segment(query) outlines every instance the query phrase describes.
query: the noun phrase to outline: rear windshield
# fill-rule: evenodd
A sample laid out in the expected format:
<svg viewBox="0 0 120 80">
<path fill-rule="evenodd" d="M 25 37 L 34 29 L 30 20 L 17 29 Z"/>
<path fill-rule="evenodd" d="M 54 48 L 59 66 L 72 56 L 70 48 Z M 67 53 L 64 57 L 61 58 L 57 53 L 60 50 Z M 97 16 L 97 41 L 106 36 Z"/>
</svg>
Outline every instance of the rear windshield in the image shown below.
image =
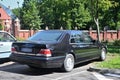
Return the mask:
<svg viewBox="0 0 120 80">
<path fill-rule="evenodd" d="M 58 41 L 62 33 L 63 32 L 51 32 L 47 31 L 49 32 L 45 31 L 41 31 L 37 33 L 29 38 L 28 40 L 35 41 Z"/>
</svg>

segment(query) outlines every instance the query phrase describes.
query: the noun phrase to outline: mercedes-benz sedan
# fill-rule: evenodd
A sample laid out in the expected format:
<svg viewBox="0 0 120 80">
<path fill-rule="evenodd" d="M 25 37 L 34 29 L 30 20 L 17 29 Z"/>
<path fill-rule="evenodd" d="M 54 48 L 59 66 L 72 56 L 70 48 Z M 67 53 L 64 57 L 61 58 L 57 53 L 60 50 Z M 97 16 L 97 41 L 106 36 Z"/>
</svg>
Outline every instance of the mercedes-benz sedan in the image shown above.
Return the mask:
<svg viewBox="0 0 120 80">
<path fill-rule="evenodd" d="M 65 71 L 71 71 L 74 67 L 75 63 L 76 64 L 90 60 L 97 59 L 101 60 L 105 60 L 106 56 L 107 49 L 105 45 L 104 45 L 98 41 L 94 40 L 89 36 L 87 32 L 76 30 L 47 30 L 45 31 L 40 31 L 35 34 L 26 41 L 22 42 L 17 42 L 13 43 L 12 48 L 12 53 L 10 57 L 13 61 L 28 65 L 29 67 L 36 68 L 60 68 Z"/>
</svg>

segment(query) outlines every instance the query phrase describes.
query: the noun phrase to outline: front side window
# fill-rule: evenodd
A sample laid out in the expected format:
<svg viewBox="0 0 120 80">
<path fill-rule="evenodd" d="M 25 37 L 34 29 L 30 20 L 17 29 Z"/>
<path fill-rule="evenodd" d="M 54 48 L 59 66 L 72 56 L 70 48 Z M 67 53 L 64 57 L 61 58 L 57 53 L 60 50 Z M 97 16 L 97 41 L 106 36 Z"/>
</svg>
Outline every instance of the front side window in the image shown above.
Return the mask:
<svg viewBox="0 0 120 80">
<path fill-rule="evenodd" d="M 82 32 L 81 34 L 75 34 L 71 36 L 70 43 L 91 43 L 92 42 L 92 38 L 86 33 Z"/>
<path fill-rule="evenodd" d="M 83 42 L 87 43 L 91 43 L 92 42 L 92 38 L 87 34 L 82 34 L 82 38 Z"/>
</svg>

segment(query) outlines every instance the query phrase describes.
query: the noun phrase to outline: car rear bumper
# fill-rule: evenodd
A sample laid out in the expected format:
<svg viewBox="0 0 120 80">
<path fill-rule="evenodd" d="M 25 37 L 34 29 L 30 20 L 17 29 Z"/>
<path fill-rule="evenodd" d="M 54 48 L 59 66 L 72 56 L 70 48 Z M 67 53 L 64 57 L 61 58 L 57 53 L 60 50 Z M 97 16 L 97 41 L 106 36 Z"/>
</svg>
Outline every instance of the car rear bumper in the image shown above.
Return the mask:
<svg viewBox="0 0 120 80">
<path fill-rule="evenodd" d="M 46 58 L 48 57 L 33 56 L 24 55 L 18 54 L 11 54 L 10 57 L 11 60 L 17 62 L 21 63 L 22 64 L 27 64 L 28 65 L 37 67 L 42 68 L 57 68 L 62 67 L 65 57 L 66 56 L 56 57 L 52 57 Z"/>
</svg>

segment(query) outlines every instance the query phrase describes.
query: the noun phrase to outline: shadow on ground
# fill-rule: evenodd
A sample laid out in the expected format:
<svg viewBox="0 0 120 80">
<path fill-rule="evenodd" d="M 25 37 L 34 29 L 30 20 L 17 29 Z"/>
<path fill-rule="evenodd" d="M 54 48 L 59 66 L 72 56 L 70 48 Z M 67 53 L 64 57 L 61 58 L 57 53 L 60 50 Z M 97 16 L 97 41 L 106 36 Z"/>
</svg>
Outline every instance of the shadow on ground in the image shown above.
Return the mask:
<svg viewBox="0 0 120 80">
<path fill-rule="evenodd" d="M 53 69 L 55 68 L 51 69 L 36 69 L 30 68 L 26 65 L 24 65 L 17 63 L 12 63 L 14 64 L 10 64 L 5 66 L 0 67 L 0 71 L 2 71 L 12 73 L 21 74 L 31 76 L 36 76 L 45 75 L 53 73 L 62 73 L 64 72 L 60 70 L 62 69 Z M 81 63 L 75 66 L 75 68 L 82 67 L 87 65 L 91 63 L 92 62 L 94 61 L 87 61 L 89 62 Z M 9 62 L 8 61 L 8 63 L 9 63 Z"/>
<path fill-rule="evenodd" d="M 10 61 L 10 59 L 8 58 L 2 58 L 4 59 L 0 59 L 0 64 L 2 64 Z"/>
</svg>

